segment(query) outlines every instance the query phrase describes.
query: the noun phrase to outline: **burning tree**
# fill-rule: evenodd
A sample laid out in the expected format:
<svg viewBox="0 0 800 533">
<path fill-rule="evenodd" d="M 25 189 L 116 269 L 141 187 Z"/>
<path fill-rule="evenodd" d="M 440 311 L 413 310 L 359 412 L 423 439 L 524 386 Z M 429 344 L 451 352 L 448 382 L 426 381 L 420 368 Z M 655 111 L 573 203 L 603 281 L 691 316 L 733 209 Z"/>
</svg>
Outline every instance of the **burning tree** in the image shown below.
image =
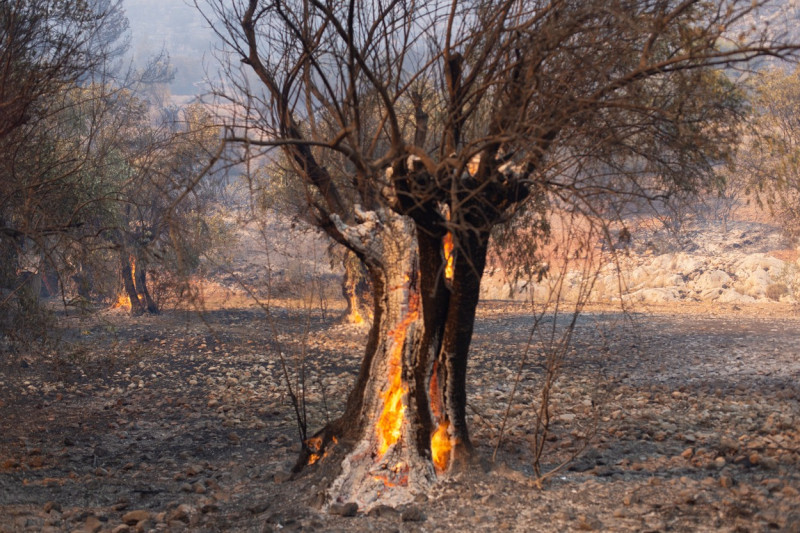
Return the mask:
<svg viewBox="0 0 800 533">
<path fill-rule="evenodd" d="M 374 316 L 360 370 L 343 415 L 306 441 L 298 466 L 313 463 L 333 449 L 335 476 L 329 496 L 369 507 L 383 494 L 401 500 L 433 483 L 437 475 L 468 465 L 474 456 L 466 419 L 467 361 L 491 230 L 501 224 L 511 225 L 520 240 L 534 244 L 546 236 L 548 211 L 564 208 L 594 217 L 612 217 L 629 198 L 651 199 L 704 185 L 733 142 L 739 100 L 734 86 L 720 70 L 765 55 L 788 56 L 795 48 L 757 31 L 758 2 L 513 0 L 438 1 L 206 0 L 204 13 L 225 42 L 227 80 L 216 92 L 233 114 L 230 139 L 252 151 L 280 149 L 296 173 L 312 223 L 359 257 L 368 270 L 373 289 Z M 517 254 L 526 267 L 537 257 Z"/>
</svg>

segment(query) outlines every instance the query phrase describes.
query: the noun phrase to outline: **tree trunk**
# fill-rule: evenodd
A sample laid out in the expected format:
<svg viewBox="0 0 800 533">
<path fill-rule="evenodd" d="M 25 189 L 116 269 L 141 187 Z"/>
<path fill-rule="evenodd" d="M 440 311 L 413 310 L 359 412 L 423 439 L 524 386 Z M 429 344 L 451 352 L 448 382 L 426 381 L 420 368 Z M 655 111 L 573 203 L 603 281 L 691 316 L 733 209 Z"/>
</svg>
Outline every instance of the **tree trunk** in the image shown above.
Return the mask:
<svg viewBox="0 0 800 533">
<path fill-rule="evenodd" d="M 131 307 L 131 315 L 136 316 L 142 315 L 145 311 L 145 307 L 143 303 L 139 298 L 135 286 L 133 272 L 133 268 L 130 255 L 124 250 L 119 252 L 122 279 L 123 281 L 123 287 L 129 299 Z"/>
<path fill-rule="evenodd" d="M 466 425 L 466 357 L 475 314 L 482 263 L 468 272 L 463 266 L 464 280 L 451 283 L 444 278 L 442 236 L 418 232 L 411 219 L 381 211 L 379 224 L 362 224 L 358 234 L 370 233 L 369 238 L 361 241 L 370 244 L 360 252 L 372 277 L 375 311 L 366 353 L 355 385 L 349 397 L 344 415 L 308 440 L 298 463 L 298 469 L 327 455 L 334 442 L 339 450 L 345 452 L 338 475 L 329 490 L 329 501 L 357 503 L 362 512 L 379 503 L 394 505 L 410 502 L 416 493 L 425 492 L 437 477 L 471 456 L 472 450 Z M 480 242 L 473 246 L 480 252 Z"/>
<path fill-rule="evenodd" d="M 134 282 L 136 291 L 140 300 L 143 300 L 143 305 L 147 312 L 151 314 L 158 314 L 159 310 L 157 305 L 152 298 L 147 287 L 146 279 L 147 275 L 147 263 L 142 254 L 136 254 L 136 268 L 134 274 Z"/>
<path fill-rule="evenodd" d="M 362 262 L 356 255 L 349 251 L 345 253 L 343 261 L 344 273 L 342 283 L 342 294 L 347 304 L 343 320 L 344 322 L 354 324 L 361 324 L 370 319 L 371 311 L 369 308 L 370 298 L 370 285 L 368 275 Z"/>
</svg>

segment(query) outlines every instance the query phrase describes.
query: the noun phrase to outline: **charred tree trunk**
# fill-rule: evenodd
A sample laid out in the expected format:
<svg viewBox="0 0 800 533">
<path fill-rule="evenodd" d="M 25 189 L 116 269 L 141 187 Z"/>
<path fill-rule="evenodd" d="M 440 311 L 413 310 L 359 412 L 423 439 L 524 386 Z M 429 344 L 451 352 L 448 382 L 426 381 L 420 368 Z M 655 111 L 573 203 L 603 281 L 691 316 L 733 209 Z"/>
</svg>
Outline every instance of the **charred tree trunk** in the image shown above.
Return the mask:
<svg viewBox="0 0 800 533">
<path fill-rule="evenodd" d="M 349 397 L 344 415 L 307 442 L 308 446 L 299 463 L 316 461 L 336 441 L 346 453 L 341 462 L 341 469 L 329 490 L 330 500 L 335 501 L 356 502 L 363 511 L 382 500 L 400 503 L 409 502 L 415 492 L 425 491 L 436 478 L 431 458 L 432 420 L 427 396 L 428 382 L 434 352 L 421 354 L 426 335 L 419 271 L 419 253 L 414 225 L 409 218 L 382 211 L 367 229 L 376 237 L 370 240 L 370 248 L 361 251 L 373 282 L 374 315 L 366 351 L 356 383 Z"/>
<path fill-rule="evenodd" d="M 129 299 L 131 307 L 130 311 L 132 316 L 139 316 L 145 313 L 146 308 L 144 304 L 138 297 L 134 280 L 133 267 L 130 256 L 126 251 L 122 250 L 119 254 L 122 280 L 123 280 L 123 288 Z"/>
<path fill-rule="evenodd" d="M 380 501 L 397 504 L 409 501 L 415 493 L 426 491 L 438 476 L 471 457 L 472 450 L 466 424 L 466 361 L 486 247 L 485 242 L 476 237 L 464 255 L 477 251 L 480 261 L 456 263 L 456 271 L 463 279 L 446 280 L 442 233 L 420 232 L 410 218 L 381 211 L 380 222 L 357 231 L 369 231 L 371 247 L 361 252 L 372 278 L 375 313 L 367 348 L 356 383 L 349 397 L 344 415 L 308 440 L 297 466 L 297 470 L 324 457 L 335 442 L 346 453 L 337 476 L 328 491 L 331 501 L 356 502 L 363 511 Z"/>
<path fill-rule="evenodd" d="M 136 267 L 133 278 L 134 278 L 135 290 L 146 311 L 151 314 L 158 314 L 159 312 L 158 306 L 152 298 L 147 287 L 147 263 L 143 255 L 144 254 L 136 254 Z"/>
<path fill-rule="evenodd" d="M 371 318 L 371 304 L 369 275 L 360 259 L 354 253 L 347 251 L 344 256 L 343 262 L 344 272 L 342 283 L 342 293 L 347 305 L 343 319 L 345 323 L 360 324 Z"/>
<path fill-rule="evenodd" d="M 473 448 L 470 440 L 466 418 L 466 382 L 468 357 L 480 291 L 480 284 L 485 266 L 488 243 L 488 234 L 465 232 L 459 240 L 459 258 L 455 263 L 441 347 L 436 362 L 438 391 L 430 393 L 436 394 L 441 402 L 447 429 L 453 446 L 452 467 L 460 466 L 472 457 Z"/>
</svg>

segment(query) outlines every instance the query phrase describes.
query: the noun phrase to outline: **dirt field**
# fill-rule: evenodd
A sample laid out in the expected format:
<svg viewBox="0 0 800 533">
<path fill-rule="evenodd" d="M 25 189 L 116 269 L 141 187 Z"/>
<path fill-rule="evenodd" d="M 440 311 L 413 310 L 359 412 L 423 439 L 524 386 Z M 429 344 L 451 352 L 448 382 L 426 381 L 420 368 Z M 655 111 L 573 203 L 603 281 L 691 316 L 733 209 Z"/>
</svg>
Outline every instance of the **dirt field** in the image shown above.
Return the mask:
<svg viewBox="0 0 800 533">
<path fill-rule="evenodd" d="M 491 458 L 531 325 L 529 310 L 522 304 L 487 302 L 481 305 L 472 354 L 469 393 L 472 432 L 485 469 L 447 479 L 406 509 L 381 508 L 367 516 L 340 517 L 319 509 L 321 487 L 313 471 L 297 480 L 287 479 L 297 449 L 298 433 L 277 350 L 287 353 L 287 369 L 295 385 L 299 360 L 305 351 L 309 429 L 315 429 L 338 412 L 358 364 L 365 329 L 337 323 L 337 314 L 307 316 L 290 308 L 275 308 L 272 324 L 259 309 L 230 309 L 198 314 L 177 312 L 134 319 L 113 311 L 87 319 L 68 318 L 62 348 L 48 355 L 5 358 L 0 369 L 0 531 L 576 531 L 800 531 L 800 317 L 782 304 L 746 307 L 684 306 L 625 315 L 615 310 L 589 310 L 582 317 L 554 397 L 552 434 L 542 461 L 546 470 L 583 451 L 537 489 L 533 477 L 530 430 L 541 381 L 542 338 L 537 337 L 510 407 L 510 416 L 494 463 Z"/>
</svg>

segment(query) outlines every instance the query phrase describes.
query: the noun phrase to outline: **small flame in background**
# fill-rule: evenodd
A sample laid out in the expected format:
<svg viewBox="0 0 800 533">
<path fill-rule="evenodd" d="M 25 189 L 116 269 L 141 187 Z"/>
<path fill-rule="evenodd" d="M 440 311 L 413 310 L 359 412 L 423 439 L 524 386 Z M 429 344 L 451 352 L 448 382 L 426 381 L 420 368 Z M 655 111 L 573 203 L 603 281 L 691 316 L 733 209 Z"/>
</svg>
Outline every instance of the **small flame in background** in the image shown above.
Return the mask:
<svg viewBox="0 0 800 533">
<path fill-rule="evenodd" d="M 350 312 L 346 319 L 350 324 L 363 324 L 365 321 L 364 317 L 360 314 L 358 298 L 356 292 L 356 280 L 352 280 L 347 283 L 346 291 L 348 299 L 350 303 Z"/>
<path fill-rule="evenodd" d="M 445 420 L 440 393 L 438 381 L 439 366 L 438 362 L 434 362 L 430 383 L 429 395 L 431 408 L 432 413 L 435 421 L 438 421 L 438 426 L 431 439 L 431 448 L 432 458 L 436 471 L 440 473 L 446 470 L 450 460 L 450 454 L 452 447 L 452 442 L 448 431 L 449 425 L 449 421 Z"/>
<path fill-rule="evenodd" d="M 111 308 L 123 308 L 130 309 L 132 304 L 126 290 L 125 291 L 124 285 L 117 299 Z M 131 279 L 135 281 L 135 277 L 136 267 L 135 260 L 132 256 L 130 259 L 131 265 Z"/>
<path fill-rule="evenodd" d="M 445 279 L 448 281 L 452 281 L 454 276 L 454 256 L 453 252 L 454 248 L 453 237 L 451 232 L 447 232 L 443 239 L 443 248 L 446 265 L 445 266 Z"/>
</svg>

